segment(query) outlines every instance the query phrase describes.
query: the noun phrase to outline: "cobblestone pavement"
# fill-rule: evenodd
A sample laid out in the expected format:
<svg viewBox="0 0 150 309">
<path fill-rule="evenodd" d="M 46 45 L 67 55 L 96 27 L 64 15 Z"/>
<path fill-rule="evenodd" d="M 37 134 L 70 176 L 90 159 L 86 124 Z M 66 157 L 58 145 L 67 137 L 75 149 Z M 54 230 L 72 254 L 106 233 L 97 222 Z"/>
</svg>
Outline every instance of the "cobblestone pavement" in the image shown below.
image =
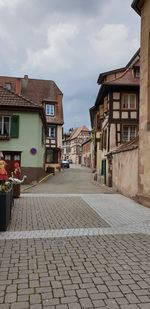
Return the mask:
<svg viewBox="0 0 150 309">
<path fill-rule="evenodd" d="M 16 199 L 12 214 L 12 219 L 8 231 L 0 234 L 0 309 L 105 309 L 137 309 L 150 309 L 150 210 L 118 194 L 107 194 L 101 190 L 89 190 L 87 195 L 80 192 L 72 191 L 68 195 L 63 184 L 62 190 L 57 195 L 56 188 L 51 195 L 48 190 L 44 195 L 41 189 L 26 194 L 22 194 L 20 199 Z M 46 183 L 46 191 L 49 185 Z M 99 194 L 101 192 L 106 194 Z"/>
<path fill-rule="evenodd" d="M 6 240 L 0 241 L 1 246 L 0 253 L 1 264 L 0 285 L 0 308 L 10 308 L 14 309 L 25 308 L 63 309 L 100 308 L 108 308 L 113 309 L 120 308 L 124 309 L 145 308 L 150 309 L 150 242 L 149 236 L 135 235 L 111 235 L 113 236 L 89 237 L 71 237 L 55 239 Z"/>
<path fill-rule="evenodd" d="M 27 230 L 64 229 L 74 228 L 97 227 L 106 227 L 110 226 L 89 206 L 80 196 L 75 196 L 70 197 L 66 196 L 61 197 L 59 196 L 36 196 L 32 195 L 32 196 L 26 195 L 28 196 L 22 196 L 21 200 L 16 200 L 13 210 L 11 223 L 8 229 L 14 231 L 18 230 L 23 231 Z"/>
</svg>

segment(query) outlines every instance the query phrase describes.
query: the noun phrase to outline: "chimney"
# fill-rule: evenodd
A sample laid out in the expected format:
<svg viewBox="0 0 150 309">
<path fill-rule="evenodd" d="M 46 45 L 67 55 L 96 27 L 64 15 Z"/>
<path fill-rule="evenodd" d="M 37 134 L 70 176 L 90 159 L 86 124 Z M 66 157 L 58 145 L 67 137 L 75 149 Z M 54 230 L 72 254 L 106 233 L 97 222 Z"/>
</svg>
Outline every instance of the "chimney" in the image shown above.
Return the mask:
<svg viewBox="0 0 150 309">
<path fill-rule="evenodd" d="M 22 88 L 25 88 L 23 89 L 27 88 L 28 82 L 28 75 L 24 75 L 24 78 L 22 80 Z"/>
<path fill-rule="evenodd" d="M 16 88 L 15 92 L 19 95 L 21 94 L 21 80 L 19 77 L 16 81 Z"/>
</svg>

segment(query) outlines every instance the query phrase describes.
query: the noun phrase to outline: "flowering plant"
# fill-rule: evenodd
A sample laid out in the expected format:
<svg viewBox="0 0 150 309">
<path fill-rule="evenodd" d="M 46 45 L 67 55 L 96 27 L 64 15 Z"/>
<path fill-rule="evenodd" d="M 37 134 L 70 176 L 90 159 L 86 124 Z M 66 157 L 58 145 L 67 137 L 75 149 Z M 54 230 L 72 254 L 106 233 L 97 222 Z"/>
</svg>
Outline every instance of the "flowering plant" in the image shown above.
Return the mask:
<svg viewBox="0 0 150 309">
<path fill-rule="evenodd" d="M 8 180 L 7 171 L 5 167 L 6 167 L 6 162 L 2 159 L 0 159 L 0 192 L 5 192 L 9 190 L 11 186 L 10 182 Z"/>
<path fill-rule="evenodd" d="M 0 192 L 7 192 L 11 187 L 11 183 L 8 181 L 2 180 L 4 181 L 0 181 Z"/>
</svg>

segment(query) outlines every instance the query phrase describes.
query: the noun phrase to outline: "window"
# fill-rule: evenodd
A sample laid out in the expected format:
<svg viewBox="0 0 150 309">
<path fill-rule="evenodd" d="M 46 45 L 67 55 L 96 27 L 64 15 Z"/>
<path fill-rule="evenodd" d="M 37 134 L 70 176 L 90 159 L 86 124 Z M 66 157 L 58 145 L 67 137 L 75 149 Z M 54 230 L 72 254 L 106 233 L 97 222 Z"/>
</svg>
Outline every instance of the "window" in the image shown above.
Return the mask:
<svg viewBox="0 0 150 309">
<path fill-rule="evenodd" d="M 128 141 L 132 139 L 136 136 L 137 132 L 137 127 L 135 126 L 125 126 L 127 125 L 123 126 L 122 131 L 122 141 L 124 142 Z"/>
<path fill-rule="evenodd" d="M 140 78 L 140 68 L 138 67 L 134 67 L 133 71 L 134 77 L 135 78 Z"/>
<path fill-rule="evenodd" d="M 9 136 L 10 134 L 10 117 L 8 116 L 0 116 L 0 135 Z"/>
<path fill-rule="evenodd" d="M 16 154 L 15 156 L 14 154 L 14 160 L 16 161 L 20 161 L 20 155 Z"/>
<path fill-rule="evenodd" d="M 5 84 L 4 88 L 8 90 L 11 90 L 12 88 L 12 87 L 11 83 L 5 83 Z"/>
<path fill-rule="evenodd" d="M 46 104 L 46 115 L 50 116 L 54 116 L 54 105 Z"/>
<path fill-rule="evenodd" d="M 4 160 L 9 161 L 11 160 L 11 155 L 4 155 Z"/>
<path fill-rule="evenodd" d="M 136 109 L 136 94 L 123 94 L 122 97 L 122 108 L 125 109 Z"/>
<path fill-rule="evenodd" d="M 46 152 L 46 163 L 54 163 L 54 153 L 53 149 L 47 149 Z"/>
<path fill-rule="evenodd" d="M 53 126 L 51 127 L 49 127 L 48 130 L 48 137 L 54 139 L 55 137 L 55 127 Z"/>
</svg>

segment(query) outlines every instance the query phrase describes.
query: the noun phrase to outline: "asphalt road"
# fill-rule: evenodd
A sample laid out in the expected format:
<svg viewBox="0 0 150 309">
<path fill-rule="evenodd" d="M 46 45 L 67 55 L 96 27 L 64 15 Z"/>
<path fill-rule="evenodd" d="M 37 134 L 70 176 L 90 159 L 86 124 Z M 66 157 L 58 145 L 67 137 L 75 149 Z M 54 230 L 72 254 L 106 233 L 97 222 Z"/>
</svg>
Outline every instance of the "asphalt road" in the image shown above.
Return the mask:
<svg viewBox="0 0 150 309">
<path fill-rule="evenodd" d="M 26 190 L 26 192 L 39 193 L 65 193 L 63 194 L 72 193 L 90 194 L 109 193 L 113 191 L 109 189 L 105 186 L 99 184 L 93 181 L 93 175 L 90 169 L 72 164 L 69 169 L 67 168 L 66 168 L 60 172 L 59 172 L 53 176 L 51 176 L 45 180 L 41 183 L 33 187 Z"/>
</svg>

